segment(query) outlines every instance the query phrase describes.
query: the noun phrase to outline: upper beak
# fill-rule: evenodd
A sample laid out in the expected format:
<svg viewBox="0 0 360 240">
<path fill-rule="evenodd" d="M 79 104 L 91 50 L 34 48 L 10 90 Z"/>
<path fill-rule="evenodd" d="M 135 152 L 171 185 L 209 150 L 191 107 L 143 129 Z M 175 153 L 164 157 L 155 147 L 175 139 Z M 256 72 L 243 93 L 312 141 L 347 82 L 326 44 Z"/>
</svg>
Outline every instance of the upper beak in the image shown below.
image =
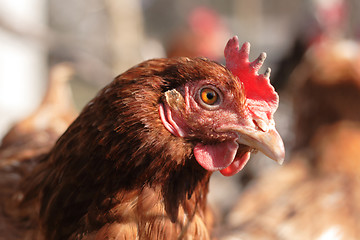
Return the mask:
<svg viewBox="0 0 360 240">
<path fill-rule="evenodd" d="M 258 150 L 281 165 L 283 163 L 285 156 L 285 151 L 283 142 L 279 134 L 275 128 L 270 128 L 265 131 L 261 129 L 257 130 L 241 129 L 237 130 L 238 137 L 237 142 Z"/>
</svg>

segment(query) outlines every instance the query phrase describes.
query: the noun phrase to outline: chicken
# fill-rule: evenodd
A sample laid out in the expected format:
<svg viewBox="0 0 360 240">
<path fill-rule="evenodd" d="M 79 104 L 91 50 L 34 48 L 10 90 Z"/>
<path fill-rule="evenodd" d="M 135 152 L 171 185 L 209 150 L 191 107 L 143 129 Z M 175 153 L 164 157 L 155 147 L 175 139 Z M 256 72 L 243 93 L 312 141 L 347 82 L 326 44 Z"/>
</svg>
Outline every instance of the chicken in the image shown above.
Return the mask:
<svg viewBox="0 0 360 240">
<path fill-rule="evenodd" d="M 360 198 L 359 186 L 360 163 L 358 159 L 360 155 L 360 116 L 357 110 L 360 103 L 360 73 L 358 69 L 360 62 L 360 52 L 356 43 L 327 41 L 312 47 L 301 64 L 294 73 L 292 81 L 293 87 L 298 143 L 296 150 L 290 157 L 290 163 L 281 168 L 272 169 L 251 184 L 242 195 L 235 207 L 228 216 L 227 221 L 229 228 L 225 230 L 229 239 L 235 236 L 243 240 L 270 239 L 282 240 L 313 239 L 360 239 L 360 213 L 358 205 Z"/>
<path fill-rule="evenodd" d="M 71 92 L 68 85 L 68 80 L 70 79 L 73 72 L 72 67 L 66 63 L 61 63 L 52 67 L 50 72 L 48 89 L 38 109 L 27 118 L 14 125 L 2 139 L 0 149 L 1 158 L 6 157 L 5 152 L 9 152 L 9 154 L 17 153 L 10 148 L 16 147 L 19 149 L 32 149 L 36 146 L 27 146 L 23 144 L 37 144 L 41 147 L 49 143 L 49 138 L 56 139 L 61 135 L 75 118 L 77 116 L 77 112 L 72 101 Z M 50 142 L 54 143 L 54 139 Z M 38 134 L 38 136 L 33 136 Z"/>
<path fill-rule="evenodd" d="M 53 148 L 42 158 L 34 171 L 21 184 L 18 207 L 27 209 L 29 221 L 39 219 L 34 223 L 26 223 L 35 230 L 22 237 L 40 239 L 211 239 L 211 213 L 206 202 L 209 179 L 213 171 L 219 171 L 226 176 L 234 175 L 241 170 L 249 159 L 251 152 L 258 150 L 282 164 L 284 156 L 284 145 L 275 128 L 273 116 L 278 104 L 278 96 L 269 82 L 269 70 L 264 74 L 257 73 L 264 61 L 266 54 L 262 54 L 253 63 L 248 60 L 250 44 L 245 43 L 239 51 L 238 38 L 230 39 L 225 49 L 226 67 L 203 58 L 154 59 L 143 62 L 120 75 L 87 104 L 78 117 L 58 140 Z"/>
<path fill-rule="evenodd" d="M 47 92 L 40 106 L 30 116 L 13 126 L 4 137 L 0 146 L 0 200 L 1 204 L 0 225 L 0 239 L 13 239 L 8 236 L 17 236 L 22 223 L 12 225 L 7 217 L 8 214 L 7 209 L 11 209 L 12 201 L 18 197 L 16 190 L 20 182 L 34 167 L 38 162 L 37 157 L 47 153 L 55 143 L 58 138 L 66 129 L 76 117 L 77 112 L 73 106 L 71 92 L 69 88 L 68 83 L 73 71 L 71 66 L 65 63 L 61 63 L 51 67 Z M 22 214 L 16 210 L 16 214 Z M 14 239 L 22 239 L 20 236 Z M 15 214 L 14 211 L 10 214 Z"/>
<path fill-rule="evenodd" d="M 205 6 L 201 6 L 192 10 L 186 20 L 186 26 L 182 26 L 182 28 L 177 28 L 168 41 L 166 52 L 168 57 L 206 57 L 212 60 L 218 61 L 223 60 L 223 50 L 219 44 L 227 40 L 229 33 L 229 31 L 226 25 L 217 12 Z"/>
<path fill-rule="evenodd" d="M 350 17 L 348 16 L 349 10 L 351 7 L 349 2 L 345 0 L 325 1 L 312 0 L 303 3 L 306 5 L 311 5 L 311 11 L 301 18 L 305 21 L 302 21 L 303 25 L 294 36 L 288 50 L 280 59 L 277 64 L 278 65 L 277 69 L 272 76 L 273 84 L 276 90 L 286 90 L 286 86 L 291 77 L 290 76 L 293 71 L 301 62 L 308 49 L 317 44 L 321 43 L 330 39 L 337 40 L 346 35 L 345 33 L 347 29 L 346 25 L 350 25 L 349 21 Z"/>
<path fill-rule="evenodd" d="M 245 191 L 227 219 L 228 228 L 224 231 L 228 235 L 222 239 L 231 239 L 235 236 L 243 240 L 271 239 L 282 240 L 324 239 L 355 240 L 360 238 L 360 209 L 358 205 L 360 198 L 360 182 L 358 177 L 360 173 L 359 155 L 360 133 L 360 126 L 359 122 L 341 121 L 337 123 L 321 127 L 317 132 L 311 142 L 311 147 L 313 151 L 313 157 L 311 158 L 301 151 L 293 156 L 291 162 L 280 169 L 272 169 L 262 176 Z"/>
<path fill-rule="evenodd" d="M 304 60 L 295 71 L 291 80 L 291 90 L 294 96 L 294 108 L 295 122 L 296 148 L 299 149 L 306 147 L 315 132 L 321 125 L 334 123 L 340 120 L 353 120 L 358 121 L 360 118 L 360 112 L 355 110 L 360 103 L 359 93 L 360 87 L 360 73 L 359 69 L 360 61 L 360 45 L 356 42 L 348 40 L 342 41 L 329 40 L 321 43 L 310 48 Z"/>
</svg>

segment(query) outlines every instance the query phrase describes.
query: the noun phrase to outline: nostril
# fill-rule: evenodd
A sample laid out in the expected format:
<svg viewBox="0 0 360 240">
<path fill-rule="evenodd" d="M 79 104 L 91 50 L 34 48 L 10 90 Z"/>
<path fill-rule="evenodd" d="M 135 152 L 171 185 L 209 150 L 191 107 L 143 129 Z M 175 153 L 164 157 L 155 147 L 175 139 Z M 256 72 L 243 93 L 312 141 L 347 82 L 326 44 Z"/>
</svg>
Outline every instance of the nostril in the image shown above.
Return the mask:
<svg viewBox="0 0 360 240">
<path fill-rule="evenodd" d="M 261 130 L 264 132 L 267 132 L 268 130 L 268 125 L 262 120 L 258 119 L 254 119 L 253 121 L 256 126 Z"/>
</svg>

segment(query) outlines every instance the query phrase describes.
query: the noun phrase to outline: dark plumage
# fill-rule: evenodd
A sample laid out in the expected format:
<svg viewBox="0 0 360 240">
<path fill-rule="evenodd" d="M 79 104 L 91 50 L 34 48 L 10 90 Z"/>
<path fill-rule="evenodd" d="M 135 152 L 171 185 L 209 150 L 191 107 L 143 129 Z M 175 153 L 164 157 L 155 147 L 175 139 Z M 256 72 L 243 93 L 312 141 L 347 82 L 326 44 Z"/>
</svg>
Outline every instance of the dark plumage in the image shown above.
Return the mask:
<svg viewBox="0 0 360 240">
<path fill-rule="evenodd" d="M 40 212 L 43 225 L 48 225 L 46 235 L 48 239 L 65 239 L 78 229 L 79 233 L 95 231 L 106 222 L 111 215 L 107 212 L 115 206 L 136 200 L 120 197 L 125 191 L 134 192 L 134 198 L 144 190 L 154 187 L 161 189 L 166 210 L 174 222 L 177 218 L 179 204 L 184 205 L 185 199 L 191 196 L 195 189 L 194 200 L 198 200 L 200 205 L 197 210 L 200 214 L 204 214 L 204 198 L 207 192 L 207 188 L 197 189 L 199 182 L 207 183 L 211 175 L 195 163 L 192 151 L 192 142 L 173 136 L 163 126 L 158 116 L 158 105 L 161 100 L 162 92 L 181 85 L 188 81 L 194 81 L 215 76 L 227 78 L 233 78 L 227 70 L 215 63 L 200 59 L 192 60 L 193 64 L 189 66 L 186 59 L 161 59 L 148 61 L 130 70 L 117 78 L 100 92 L 84 109 L 80 115 L 58 141 L 56 145 L 34 175 L 34 179 L 30 183 L 39 182 L 29 189 L 30 197 L 35 197 L 40 194 L 32 188 L 39 189 L 43 207 Z M 94 216 L 101 219 L 92 219 L 91 212 L 84 217 L 89 207 L 95 211 Z M 193 215 L 195 209 L 188 209 L 189 216 Z M 156 196 L 153 202 L 159 201 L 160 196 Z M 102 206 L 101 210 L 95 209 L 98 204 Z M 124 221 L 130 221 L 125 217 Z"/>
</svg>

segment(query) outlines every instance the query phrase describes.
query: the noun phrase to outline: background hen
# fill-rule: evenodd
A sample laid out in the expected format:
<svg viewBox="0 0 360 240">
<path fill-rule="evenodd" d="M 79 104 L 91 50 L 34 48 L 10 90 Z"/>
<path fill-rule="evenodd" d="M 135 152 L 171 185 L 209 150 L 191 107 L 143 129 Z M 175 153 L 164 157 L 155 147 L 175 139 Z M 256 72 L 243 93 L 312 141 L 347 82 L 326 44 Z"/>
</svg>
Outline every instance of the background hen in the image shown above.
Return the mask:
<svg viewBox="0 0 360 240">
<path fill-rule="evenodd" d="M 218 61 L 223 60 L 223 49 L 219 47 L 228 37 L 229 31 L 224 21 L 217 12 L 205 6 L 194 8 L 188 15 L 186 25 L 178 29 L 176 29 L 170 38 L 167 45 L 167 57 L 177 57 L 181 56 L 192 57 L 206 57 L 212 60 Z"/>
<path fill-rule="evenodd" d="M 294 98 L 294 111 L 296 122 L 296 133 L 297 139 L 296 150 L 290 158 L 290 163 L 280 169 L 272 169 L 251 184 L 241 197 L 237 205 L 229 215 L 227 221 L 230 227 L 227 231 L 229 239 L 233 236 L 248 239 L 359 239 L 360 235 L 359 226 L 360 214 L 358 204 L 360 195 L 358 190 L 360 186 L 359 177 L 360 169 L 359 160 L 359 126 L 360 116 L 357 110 L 360 103 L 360 74 L 358 69 L 360 62 L 359 44 L 355 42 L 330 40 L 313 46 L 293 74 L 291 81 Z"/>
<path fill-rule="evenodd" d="M 6 210 L 12 217 L 11 222 L 29 220 L 28 227 L 33 227 L 35 231 L 26 233 L 22 237 L 38 239 L 106 239 L 110 238 L 169 239 L 191 237 L 209 240 L 211 233 L 211 215 L 206 203 L 209 179 L 213 171 L 219 171 L 226 176 L 234 175 L 242 169 L 249 159 L 252 151 L 259 150 L 271 158 L 281 163 L 284 157 L 283 143 L 275 128 L 273 116 L 278 104 L 278 97 L 269 81 L 269 69 L 262 75 L 257 74 L 265 59 L 265 54 L 261 54 L 254 62 L 248 62 L 250 44 L 246 43 L 239 49 L 238 40 L 235 36 L 227 44 L 225 54 L 227 67 L 203 58 L 154 59 L 143 62 L 120 75 L 102 90 L 86 106 L 49 152 L 42 155 L 35 169 L 21 184 L 19 191 L 7 206 Z M 13 213 L 21 212 L 20 218 Z"/>
<path fill-rule="evenodd" d="M 38 163 L 39 157 L 48 152 L 53 146 L 58 138 L 66 129 L 75 118 L 77 114 L 72 102 L 72 97 L 68 82 L 72 76 L 73 70 L 69 64 L 62 63 L 52 67 L 50 71 L 47 91 L 41 104 L 30 116 L 14 125 L 4 137 L 0 146 L 0 199 L 1 205 L 0 224 L 0 239 L 22 239 L 21 232 L 27 230 L 28 226 L 24 220 L 17 223 L 12 222 L 10 217 L 15 216 L 20 219 L 26 212 L 14 210 L 13 205 L 21 196 L 17 191 L 19 184 L 26 175 L 30 173 Z"/>
<path fill-rule="evenodd" d="M 358 121 L 360 118 L 360 112 L 355 110 L 360 105 L 359 93 L 360 73 L 358 68 L 360 63 L 360 48 L 358 42 L 347 40 L 334 40 L 330 39 L 319 44 L 310 49 L 306 56 L 306 60 L 302 62 L 294 72 L 291 84 L 291 91 L 294 96 L 295 131 L 296 139 L 296 148 L 301 148 L 307 145 L 315 130 L 323 124 L 333 123 L 340 120 L 353 120 Z"/>
</svg>

